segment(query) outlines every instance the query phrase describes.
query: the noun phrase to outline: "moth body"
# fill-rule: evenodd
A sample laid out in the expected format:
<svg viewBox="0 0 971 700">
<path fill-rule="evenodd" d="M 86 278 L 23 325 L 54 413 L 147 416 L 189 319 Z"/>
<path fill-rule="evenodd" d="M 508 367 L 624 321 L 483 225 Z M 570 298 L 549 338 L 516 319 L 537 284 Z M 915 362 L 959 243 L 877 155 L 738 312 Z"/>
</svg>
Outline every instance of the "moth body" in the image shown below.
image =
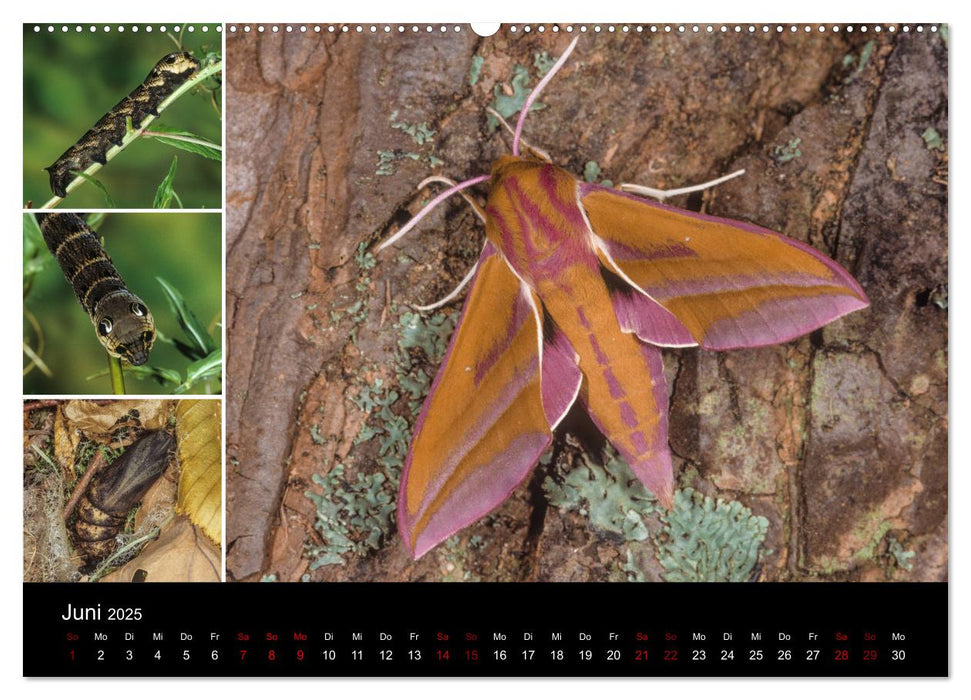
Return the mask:
<svg viewBox="0 0 971 700">
<path fill-rule="evenodd" d="M 549 319 L 543 324 L 544 344 L 556 343 L 565 354 L 573 356 L 583 377 L 578 396 L 597 426 L 608 437 L 635 472 L 667 508 L 673 499 L 671 459 L 666 441 L 659 438 L 667 434 L 666 415 L 667 393 L 659 349 L 636 338 L 630 330 L 623 329 L 614 310 L 608 272 L 598 258 L 596 245 L 580 200 L 580 183 L 565 169 L 526 158 L 507 156 L 496 162 L 486 209 L 486 234 L 524 286 L 523 295 L 535 294 L 540 317 Z"/>
<path fill-rule="evenodd" d="M 152 431 L 143 435 L 113 462 L 95 476 L 79 503 L 74 528 L 78 549 L 88 563 L 99 561 L 111 554 L 118 546 L 116 536 L 124 525 L 129 511 L 140 501 L 165 470 L 175 445 L 174 437 L 165 431 Z"/>
</svg>

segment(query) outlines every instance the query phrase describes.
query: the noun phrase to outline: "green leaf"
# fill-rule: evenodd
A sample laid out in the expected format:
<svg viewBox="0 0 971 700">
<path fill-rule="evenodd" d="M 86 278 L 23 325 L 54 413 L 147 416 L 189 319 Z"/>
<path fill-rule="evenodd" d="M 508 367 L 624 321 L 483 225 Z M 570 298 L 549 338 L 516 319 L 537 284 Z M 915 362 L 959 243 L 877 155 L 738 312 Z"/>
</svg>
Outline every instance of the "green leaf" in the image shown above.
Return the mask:
<svg viewBox="0 0 971 700">
<path fill-rule="evenodd" d="M 185 381 L 175 390 L 175 393 L 183 393 L 192 387 L 196 382 L 213 377 L 221 377 L 222 371 L 222 349 L 217 349 L 207 356 L 190 364 L 187 368 Z"/>
<path fill-rule="evenodd" d="M 192 354 L 196 359 L 203 358 L 211 354 L 216 348 L 216 344 L 203 325 L 188 306 L 181 292 L 160 277 L 156 277 L 167 297 L 173 312 L 177 316 L 180 326 L 190 339 L 191 343 Z"/>
<path fill-rule="evenodd" d="M 96 212 L 89 214 L 86 218 L 86 222 L 89 228 L 91 228 L 96 233 L 105 220 L 107 215 L 102 211 L 100 212 Z"/>
<path fill-rule="evenodd" d="M 39 272 L 52 260 L 52 256 L 45 253 L 46 247 L 38 224 L 34 215 L 26 214 L 23 218 L 23 246 L 22 263 L 23 297 L 27 297 L 31 289 L 35 275 Z"/>
<path fill-rule="evenodd" d="M 139 378 L 149 378 L 154 379 L 161 384 L 168 383 L 178 385 L 181 379 L 180 373 L 176 370 L 166 368 L 143 365 L 141 366 L 130 366 L 126 368 L 127 372 L 134 375 Z"/>
<path fill-rule="evenodd" d="M 39 251 L 44 250 L 45 246 L 40 228 L 34 215 L 28 214 L 23 217 L 23 257 L 25 264 L 30 259 L 37 255 Z"/>
<path fill-rule="evenodd" d="M 103 183 L 102 183 L 97 179 L 83 172 L 71 171 L 72 174 L 83 179 L 84 180 L 91 183 L 104 193 L 106 207 L 111 208 L 118 208 L 111 197 Z"/>
<path fill-rule="evenodd" d="M 34 215 L 25 215 L 23 223 L 23 229 L 25 245 L 25 254 L 26 252 L 26 244 L 28 240 L 35 246 L 43 246 L 43 239 L 39 224 Z"/>
<path fill-rule="evenodd" d="M 146 365 L 136 366 L 129 365 L 124 367 L 124 371 L 129 375 L 141 379 L 152 379 L 156 381 L 161 385 L 168 383 L 178 386 L 181 382 L 181 376 L 179 372 L 171 369 Z M 90 375 L 85 378 L 88 381 L 108 375 L 108 370 L 103 370 Z"/>
<path fill-rule="evenodd" d="M 153 208 L 158 209 L 166 209 L 170 207 L 173 198 L 175 194 L 173 185 L 178 163 L 177 156 L 173 156 L 173 160 L 170 166 L 168 173 L 158 187 L 155 196 L 153 204 Z"/>
<path fill-rule="evenodd" d="M 220 145 L 211 143 L 200 137 L 190 132 L 175 128 L 157 124 L 153 124 L 150 130 L 143 133 L 143 137 L 152 138 L 164 144 L 217 161 L 222 161 L 222 153 Z"/>
</svg>

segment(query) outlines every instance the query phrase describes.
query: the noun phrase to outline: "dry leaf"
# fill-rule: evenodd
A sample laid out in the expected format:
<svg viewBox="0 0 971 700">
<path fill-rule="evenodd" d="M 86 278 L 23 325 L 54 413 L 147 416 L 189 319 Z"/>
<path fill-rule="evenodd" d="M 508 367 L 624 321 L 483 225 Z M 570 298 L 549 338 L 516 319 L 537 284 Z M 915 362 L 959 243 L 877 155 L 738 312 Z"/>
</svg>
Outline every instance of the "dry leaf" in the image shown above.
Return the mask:
<svg viewBox="0 0 971 700">
<path fill-rule="evenodd" d="M 220 545 L 222 540 L 221 421 L 221 402 L 216 400 L 179 400 L 176 409 L 176 427 L 181 475 L 179 486 L 178 511 L 184 513 L 209 536 L 213 543 Z"/>
<path fill-rule="evenodd" d="M 165 520 L 168 516 L 174 513 L 177 496 L 177 472 L 170 464 L 160 479 L 154 483 L 142 500 L 134 519 L 134 531 L 142 531 Z"/>
<path fill-rule="evenodd" d="M 74 431 L 79 431 L 89 434 L 96 435 L 108 433 L 118 420 L 134 409 L 139 412 L 139 421 L 146 430 L 156 430 L 166 427 L 171 411 L 172 402 L 167 400 L 117 400 L 101 405 L 92 401 L 72 400 L 62 405 L 64 415 Z"/>
<path fill-rule="evenodd" d="M 54 455 L 58 464 L 62 469 L 66 478 L 69 483 L 73 481 L 74 477 L 73 467 L 74 463 L 74 457 L 80 438 L 80 434 L 72 429 L 63 413 L 64 404 L 61 404 L 55 414 L 54 433 L 53 439 L 54 447 Z"/>
<path fill-rule="evenodd" d="M 221 555 L 219 550 L 194 526 L 184 517 L 177 517 L 163 529 L 158 540 L 148 544 L 137 557 L 101 580 L 107 582 L 131 582 L 139 568 L 147 573 L 145 582 L 216 582 L 221 580 Z"/>
</svg>

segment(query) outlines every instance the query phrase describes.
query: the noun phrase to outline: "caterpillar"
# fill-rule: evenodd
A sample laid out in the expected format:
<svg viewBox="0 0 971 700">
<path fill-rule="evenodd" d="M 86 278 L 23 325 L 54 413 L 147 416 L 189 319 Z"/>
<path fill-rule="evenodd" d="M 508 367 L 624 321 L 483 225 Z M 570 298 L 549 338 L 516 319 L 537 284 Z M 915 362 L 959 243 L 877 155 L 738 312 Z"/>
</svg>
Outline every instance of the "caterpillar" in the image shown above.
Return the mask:
<svg viewBox="0 0 971 700">
<path fill-rule="evenodd" d="M 121 146 L 128 129 L 126 121 L 130 118 L 133 129 L 139 129 L 148 116 L 158 116 L 158 108 L 176 89 L 192 77 L 199 69 L 200 61 L 187 52 L 174 52 L 161 59 L 154 67 L 144 81 L 107 113 L 73 145 L 69 148 L 51 165 L 44 169 L 49 172 L 51 189 L 56 196 L 65 198 L 67 186 L 75 176 L 71 173 L 82 172 L 95 163 L 103 165 L 107 162 L 107 153 L 112 146 Z"/>
<path fill-rule="evenodd" d="M 100 561 L 111 554 L 118 546 L 116 536 L 124 526 L 128 513 L 144 496 L 165 470 L 175 446 L 175 437 L 164 431 L 148 431 L 113 462 L 97 474 L 92 480 L 78 506 L 74 530 L 76 544 L 84 559 L 89 563 Z"/>
<path fill-rule="evenodd" d="M 76 296 L 94 324 L 99 341 L 112 356 L 126 359 L 132 366 L 146 363 L 156 336 L 155 324 L 151 313 L 143 301 L 128 289 L 95 234 L 79 215 L 67 213 L 37 214 L 45 243 L 59 264 L 63 273 L 73 288 Z"/>
</svg>

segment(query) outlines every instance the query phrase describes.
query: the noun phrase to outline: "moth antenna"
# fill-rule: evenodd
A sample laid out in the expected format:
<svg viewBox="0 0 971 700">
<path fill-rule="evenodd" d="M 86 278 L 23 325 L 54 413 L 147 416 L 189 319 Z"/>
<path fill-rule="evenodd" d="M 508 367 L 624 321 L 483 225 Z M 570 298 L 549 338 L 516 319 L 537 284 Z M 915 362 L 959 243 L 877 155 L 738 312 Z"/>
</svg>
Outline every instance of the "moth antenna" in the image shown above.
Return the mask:
<svg viewBox="0 0 971 700">
<path fill-rule="evenodd" d="M 520 113 L 515 131 L 512 151 L 514 156 L 519 156 L 519 144 L 526 115 L 539 94 L 564 64 L 574 49 L 580 37 L 578 35 L 571 43 L 566 50 L 529 95 Z"/>
<path fill-rule="evenodd" d="M 552 163 L 552 158 L 547 151 L 531 144 L 524 138 L 520 137 L 520 141 L 524 148 L 532 153 L 541 160 L 548 163 Z M 509 133 L 515 137 L 515 129 L 494 109 L 487 106 L 486 111 L 495 117 L 499 122 Z"/>
<path fill-rule="evenodd" d="M 455 181 L 443 176 L 434 175 L 427 178 L 420 183 L 417 188 L 419 191 L 432 182 L 437 182 L 448 185 L 453 187 L 457 185 Z M 485 223 L 485 212 L 481 207 L 467 192 L 461 191 L 460 194 L 472 208 L 480 220 Z"/>
<path fill-rule="evenodd" d="M 411 219 L 397 232 L 378 246 L 375 252 L 380 252 L 404 236 L 422 219 L 433 209 L 439 204 L 453 194 L 474 185 L 490 179 L 492 175 L 482 175 L 457 184 L 451 187 L 437 196 L 416 215 Z"/>
<path fill-rule="evenodd" d="M 662 201 L 667 198 L 670 197 L 704 190 L 722 183 L 744 174 L 746 170 L 742 169 L 735 172 L 707 182 L 697 185 L 668 190 L 662 190 L 634 184 L 626 183 L 621 183 L 617 188 L 623 191 L 654 198 Z"/>
<path fill-rule="evenodd" d="M 422 312 L 432 311 L 445 305 L 459 295 L 463 288 L 469 283 L 476 273 L 478 262 L 476 262 L 466 275 L 454 289 L 447 295 L 438 301 L 428 305 L 410 305 L 415 309 Z"/>
</svg>

